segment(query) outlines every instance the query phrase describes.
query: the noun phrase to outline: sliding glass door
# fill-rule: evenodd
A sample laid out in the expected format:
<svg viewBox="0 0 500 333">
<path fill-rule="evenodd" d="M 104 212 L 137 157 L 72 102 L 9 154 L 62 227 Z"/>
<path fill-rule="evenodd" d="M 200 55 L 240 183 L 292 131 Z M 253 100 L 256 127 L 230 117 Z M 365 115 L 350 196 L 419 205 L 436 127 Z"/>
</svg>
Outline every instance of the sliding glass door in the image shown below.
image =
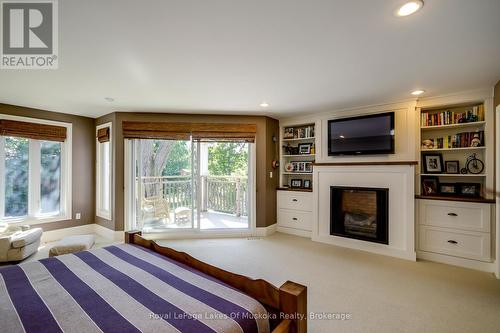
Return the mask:
<svg viewBox="0 0 500 333">
<path fill-rule="evenodd" d="M 251 187 L 249 182 L 250 158 L 250 144 L 243 142 L 204 142 L 200 141 L 135 139 L 131 141 L 132 184 L 134 207 L 131 211 L 134 227 L 146 232 L 220 230 L 249 229 L 249 204 Z"/>
</svg>

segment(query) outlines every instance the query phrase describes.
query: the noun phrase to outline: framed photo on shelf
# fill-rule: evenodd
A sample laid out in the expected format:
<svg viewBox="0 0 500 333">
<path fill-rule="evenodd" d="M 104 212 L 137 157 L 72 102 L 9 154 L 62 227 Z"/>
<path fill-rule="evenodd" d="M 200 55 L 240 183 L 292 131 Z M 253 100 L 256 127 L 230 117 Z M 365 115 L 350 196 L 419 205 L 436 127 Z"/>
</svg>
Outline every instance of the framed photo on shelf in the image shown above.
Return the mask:
<svg viewBox="0 0 500 333">
<path fill-rule="evenodd" d="M 299 154 L 304 155 L 309 155 L 311 152 L 311 148 L 312 144 L 310 143 L 302 143 L 298 145 L 298 150 Z"/>
<path fill-rule="evenodd" d="M 444 170 L 443 165 L 443 161 L 442 154 L 438 153 L 425 153 L 427 154 L 423 154 L 423 163 L 424 173 L 435 174 L 443 173 Z"/>
<path fill-rule="evenodd" d="M 458 174 L 460 173 L 459 162 L 458 160 L 454 160 L 450 161 L 445 161 L 445 172 L 448 174 Z"/>
<path fill-rule="evenodd" d="M 293 139 L 294 137 L 294 128 L 288 127 L 290 128 L 285 128 L 284 130 L 284 134 L 283 138 L 286 139 Z"/>
<path fill-rule="evenodd" d="M 293 188 L 302 188 L 302 179 L 291 179 L 291 182 L 290 187 Z"/>
<path fill-rule="evenodd" d="M 462 196 L 478 197 L 480 196 L 480 192 L 481 184 L 477 183 L 459 183 L 457 185 L 459 189 L 458 194 Z"/>
<path fill-rule="evenodd" d="M 439 183 L 439 194 L 442 195 L 457 195 L 458 193 L 457 189 L 457 185 L 453 183 Z"/>
<path fill-rule="evenodd" d="M 307 189 L 310 189 L 311 187 L 311 180 L 306 179 L 306 180 L 303 181 L 303 187 Z"/>
<path fill-rule="evenodd" d="M 439 191 L 439 181 L 437 177 L 423 177 L 422 180 L 422 195 L 428 195 L 430 196 L 439 194 L 438 189 Z"/>
</svg>

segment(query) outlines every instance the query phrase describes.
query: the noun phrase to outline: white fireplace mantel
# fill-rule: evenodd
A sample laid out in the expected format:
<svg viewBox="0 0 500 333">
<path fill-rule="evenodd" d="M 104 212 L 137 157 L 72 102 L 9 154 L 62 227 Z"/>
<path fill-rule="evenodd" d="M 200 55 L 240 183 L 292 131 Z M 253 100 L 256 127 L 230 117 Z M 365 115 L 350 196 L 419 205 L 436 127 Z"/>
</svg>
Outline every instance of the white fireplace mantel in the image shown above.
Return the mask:
<svg viewBox="0 0 500 333">
<path fill-rule="evenodd" d="M 313 211 L 312 240 L 316 241 L 400 258 L 414 261 L 416 260 L 414 218 L 414 162 L 393 162 L 391 163 L 368 163 L 318 164 L 313 167 L 313 183 L 316 184 L 313 194 Z M 330 235 L 330 186 L 340 186 L 389 188 L 389 245 L 336 236 Z"/>
</svg>

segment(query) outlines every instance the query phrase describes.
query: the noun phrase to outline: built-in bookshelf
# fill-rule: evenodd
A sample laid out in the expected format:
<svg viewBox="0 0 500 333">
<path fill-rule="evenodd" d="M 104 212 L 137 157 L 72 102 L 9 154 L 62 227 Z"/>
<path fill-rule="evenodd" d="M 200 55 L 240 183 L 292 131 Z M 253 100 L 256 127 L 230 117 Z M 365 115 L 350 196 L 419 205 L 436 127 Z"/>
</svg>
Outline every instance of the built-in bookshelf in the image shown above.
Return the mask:
<svg viewBox="0 0 500 333">
<path fill-rule="evenodd" d="M 313 164 L 315 161 L 316 150 L 315 141 L 315 123 L 307 123 L 281 127 L 281 168 L 280 189 L 294 190 L 299 191 L 312 191 L 312 176 Z"/>
<path fill-rule="evenodd" d="M 475 200 L 487 196 L 487 189 L 492 183 L 490 158 L 492 151 L 492 144 L 487 137 L 490 121 L 483 102 L 476 102 L 467 104 L 443 106 L 420 109 L 420 155 L 417 185 L 417 195 L 421 196 L 455 198 Z"/>
</svg>

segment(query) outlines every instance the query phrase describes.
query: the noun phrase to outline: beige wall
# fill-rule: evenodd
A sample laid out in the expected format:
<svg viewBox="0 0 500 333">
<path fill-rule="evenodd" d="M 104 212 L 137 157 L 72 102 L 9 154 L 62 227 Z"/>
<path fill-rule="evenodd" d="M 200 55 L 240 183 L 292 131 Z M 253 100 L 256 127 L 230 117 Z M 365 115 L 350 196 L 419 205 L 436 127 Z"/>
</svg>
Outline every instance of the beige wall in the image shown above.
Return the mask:
<svg viewBox="0 0 500 333">
<path fill-rule="evenodd" d="M 98 223 L 113 230 L 124 230 L 124 141 L 122 133 L 122 121 L 190 122 L 219 123 L 252 123 L 257 125 L 256 144 L 257 157 L 256 155 L 257 213 L 256 219 L 258 227 L 264 227 L 276 223 L 276 188 L 278 184 L 278 175 L 275 169 L 273 179 L 269 178 L 269 172 L 273 170 L 271 163 L 274 156 L 274 146 L 272 140 L 272 134 L 279 135 L 278 121 L 269 117 L 257 116 L 195 115 L 155 113 L 117 113 L 96 119 L 96 125 L 111 121 L 113 122 L 114 156 L 114 180 L 115 184 L 113 221 L 107 221 L 97 220 Z"/>
<path fill-rule="evenodd" d="M 46 231 L 94 223 L 95 217 L 95 170 L 95 138 L 94 119 L 90 118 L 35 109 L 9 105 L 4 104 L 0 104 L 0 114 L 5 114 L 71 123 L 72 123 L 73 142 L 72 153 L 72 214 L 81 213 L 81 220 L 74 219 L 43 224 L 39 225 Z"/>
</svg>

